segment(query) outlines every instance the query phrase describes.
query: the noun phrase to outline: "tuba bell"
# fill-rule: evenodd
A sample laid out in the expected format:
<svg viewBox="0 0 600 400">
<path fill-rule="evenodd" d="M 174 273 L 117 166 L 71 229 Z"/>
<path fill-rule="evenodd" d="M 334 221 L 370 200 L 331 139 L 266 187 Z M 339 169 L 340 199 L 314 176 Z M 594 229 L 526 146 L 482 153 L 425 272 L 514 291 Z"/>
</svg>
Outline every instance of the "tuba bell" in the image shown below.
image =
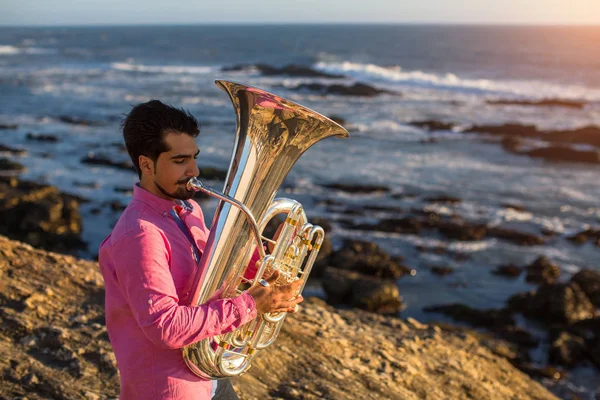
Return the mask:
<svg viewBox="0 0 600 400">
<path fill-rule="evenodd" d="M 307 108 L 260 89 L 233 82 L 218 80 L 215 84 L 229 95 L 237 115 L 237 129 L 232 156 L 223 191 L 218 192 L 206 187 L 196 178 L 191 178 L 187 185 L 188 190 L 204 192 L 221 200 L 216 209 L 209 236 L 195 276 L 190 294 L 190 305 L 196 306 L 215 298 L 230 298 L 238 295 L 272 271 L 278 270 L 280 274 L 278 282 L 291 282 L 302 277 L 306 281 L 324 238 L 323 228 L 309 223 L 301 204 L 291 199 L 274 199 L 278 189 L 294 164 L 307 149 L 319 141 L 330 136 L 348 137 L 348 133 L 343 127 L 324 116 Z M 287 313 L 266 313 L 232 332 L 207 338 L 182 348 L 184 360 L 193 373 L 205 379 L 217 379 L 241 375 L 248 370 L 254 357 L 275 341 Z M 262 245 L 262 232 L 270 220 L 280 214 L 285 214 L 286 218 L 271 254 L 266 255 Z M 254 250 L 260 253 L 255 277 L 249 280 L 243 277 Z"/>
</svg>

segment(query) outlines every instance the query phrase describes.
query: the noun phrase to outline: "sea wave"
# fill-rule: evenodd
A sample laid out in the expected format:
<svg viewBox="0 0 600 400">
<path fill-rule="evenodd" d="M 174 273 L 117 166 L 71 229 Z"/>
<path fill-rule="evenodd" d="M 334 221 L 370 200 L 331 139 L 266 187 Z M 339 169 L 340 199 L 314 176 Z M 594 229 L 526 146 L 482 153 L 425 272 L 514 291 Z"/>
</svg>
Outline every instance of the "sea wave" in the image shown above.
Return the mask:
<svg viewBox="0 0 600 400">
<path fill-rule="evenodd" d="M 495 95 L 506 95 L 524 97 L 536 99 L 545 98 L 555 98 L 578 99 L 593 101 L 600 101 L 600 90 L 576 85 L 564 85 L 550 82 L 525 80 L 499 80 L 462 78 L 453 73 L 439 74 L 418 70 L 410 71 L 404 70 L 399 66 L 386 67 L 373 64 L 367 64 L 355 63 L 347 62 L 318 62 L 313 67 L 320 71 L 335 74 L 341 74 L 364 81 L 378 83 L 394 84 L 399 86 L 429 89 L 448 90 Z"/>
<path fill-rule="evenodd" d="M 174 74 L 208 74 L 217 71 L 217 67 L 205 66 L 188 66 L 166 65 L 147 65 L 124 62 L 119 63 L 112 63 L 111 68 L 116 70 L 127 71 L 157 73 Z"/>
<path fill-rule="evenodd" d="M 56 53 L 56 49 L 50 49 L 30 47 L 17 47 L 10 45 L 0 45 L 0 56 L 3 55 L 29 54 L 51 54 Z"/>
</svg>

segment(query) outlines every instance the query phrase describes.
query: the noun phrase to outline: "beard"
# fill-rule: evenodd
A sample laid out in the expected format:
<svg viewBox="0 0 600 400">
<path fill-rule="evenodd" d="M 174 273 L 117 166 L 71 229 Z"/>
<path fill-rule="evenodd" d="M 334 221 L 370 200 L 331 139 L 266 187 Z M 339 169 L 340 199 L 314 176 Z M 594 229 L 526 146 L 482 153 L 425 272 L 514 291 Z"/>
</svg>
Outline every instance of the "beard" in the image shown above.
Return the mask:
<svg viewBox="0 0 600 400">
<path fill-rule="evenodd" d="M 159 184 L 155 180 L 154 183 L 155 185 L 163 195 L 170 197 L 174 199 L 183 200 L 188 200 L 192 198 L 195 192 L 186 190 L 187 179 L 186 181 L 181 181 L 177 182 L 178 186 L 175 192 L 171 193 L 167 191 Z"/>
</svg>

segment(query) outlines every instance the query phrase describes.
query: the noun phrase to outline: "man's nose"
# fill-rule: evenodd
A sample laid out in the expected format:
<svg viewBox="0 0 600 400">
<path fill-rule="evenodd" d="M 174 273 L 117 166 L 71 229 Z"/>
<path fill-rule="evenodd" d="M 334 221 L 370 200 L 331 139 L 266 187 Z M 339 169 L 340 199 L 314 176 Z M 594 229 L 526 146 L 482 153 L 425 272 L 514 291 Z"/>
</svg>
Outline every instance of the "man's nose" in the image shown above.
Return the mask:
<svg viewBox="0 0 600 400">
<path fill-rule="evenodd" d="M 199 169 L 194 159 L 191 164 L 187 171 L 187 176 L 193 177 L 197 177 L 199 174 Z"/>
</svg>

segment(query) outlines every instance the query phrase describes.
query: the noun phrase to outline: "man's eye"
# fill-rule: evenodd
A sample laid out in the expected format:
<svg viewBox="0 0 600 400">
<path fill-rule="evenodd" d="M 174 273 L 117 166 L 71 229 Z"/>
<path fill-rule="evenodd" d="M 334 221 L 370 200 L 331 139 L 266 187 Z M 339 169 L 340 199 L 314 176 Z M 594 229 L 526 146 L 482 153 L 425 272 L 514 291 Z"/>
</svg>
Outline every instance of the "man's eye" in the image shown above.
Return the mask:
<svg viewBox="0 0 600 400">
<path fill-rule="evenodd" d="M 183 164 L 185 160 L 181 159 L 183 160 L 178 160 L 174 162 L 177 164 Z"/>
</svg>

